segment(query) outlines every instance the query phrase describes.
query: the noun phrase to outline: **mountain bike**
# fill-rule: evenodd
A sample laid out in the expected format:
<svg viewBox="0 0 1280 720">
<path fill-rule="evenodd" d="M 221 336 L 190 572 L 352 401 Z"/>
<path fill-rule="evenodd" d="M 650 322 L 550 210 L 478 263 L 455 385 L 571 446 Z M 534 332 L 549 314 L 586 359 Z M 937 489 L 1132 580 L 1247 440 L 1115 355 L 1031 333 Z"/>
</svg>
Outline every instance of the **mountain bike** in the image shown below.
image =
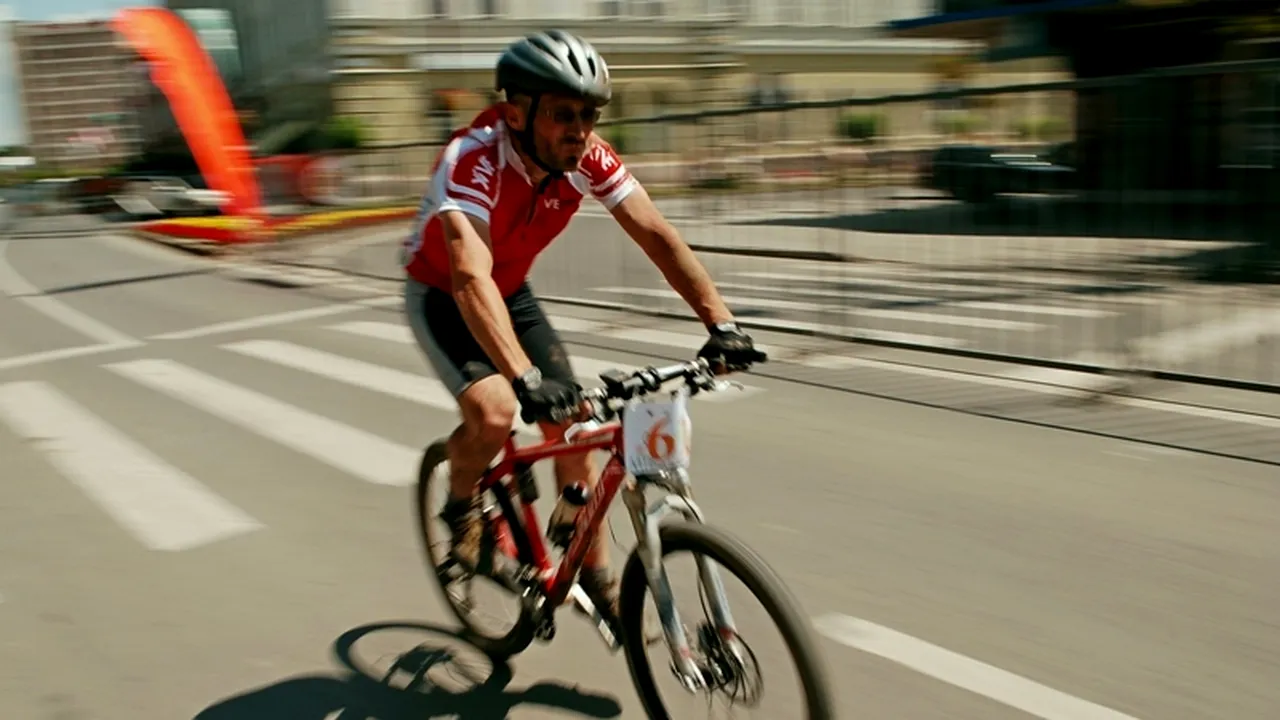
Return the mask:
<svg viewBox="0 0 1280 720">
<path fill-rule="evenodd" d="M 430 566 L 447 603 L 479 649 L 503 660 L 524 650 L 536 639 L 548 643 L 555 637 L 557 610 L 569 602 L 590 618 L 611 651 L 624 650 L 635 687 L 650 718 L 667 718 L 645 648 L 643 615 L 645 592 L 652 592 L 674 673 L 686 691 L 740 689 L 748 682 L 755 659 L 736 629 L 714 561 L 742 580 L 777 625 L 800 671 L 807 710 L 792 717 L 831 718 L 835 714 L 827 671 L 807 619 L 778 576 L 756 553 L 726 531 L 706 525 L 701 508 L 693 501 L 689 476 L 691 425 L 687 402 L 697 394 L 742 386 L 719 378 L 705 358 L 662 367 L 648 367 L 629 373 L 615 369 L 599 374 L 603 387 L 585 389 L 583 412 L 564 433 L 564 439 L 517 447 L 513 430 L 502 452 L 484 473 L 478 489 L 484 495 L 485 553 L 505 553 L 520 571 L 503 573 L 491 568 L 492 580 L 521 599 L 521 610 L 512 630 L 491 636 L 478 629 L 462 599 L 449 592 L 453 579 L 467 572 L 447 554 L 439 563 L 430 556 L 433 544 L 449 542 L 448 531 L 433 530 L 429 499 L 433 484 L 450 482 L 446 473 L 438 472 L 449 456 L 443 439 L 428 446 L 421 464 L 417 495 L 419 524 Z M 551 561 L 534 504 L 538 497 L 531 466 L 542 459 L 606 449 L 610 455 L 597 483 L 568 528 L 548 527 L 547 532 L 565 551 L 557 567 Z M 620 588 L 621 637 L 616 637 L 575 581 L 587 552 L 617 493 L 621 492 L 637 539 L 623 570 Z M 677 613 L 662 558 L 678 550 L 696 554 L 701 594 L 709 600 L 714 625 L 703 624 L 690 638 Z M 646 508 L 645 490 L 663 490 L 667 495 Z M 678 379 L 684 383 L 660 396 L 666 384 Z"/>
</svg>

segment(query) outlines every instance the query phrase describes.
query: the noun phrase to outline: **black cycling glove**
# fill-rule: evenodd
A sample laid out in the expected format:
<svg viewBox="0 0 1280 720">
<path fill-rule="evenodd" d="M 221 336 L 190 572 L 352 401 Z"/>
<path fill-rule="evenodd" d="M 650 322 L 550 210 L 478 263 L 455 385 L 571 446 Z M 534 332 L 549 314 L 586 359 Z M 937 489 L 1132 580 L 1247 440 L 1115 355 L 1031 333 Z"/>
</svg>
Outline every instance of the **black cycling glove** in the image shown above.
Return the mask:
<svg viewBox="0 0 1280 720">
<path fill-rule="evenodd" d="M 713 369 L 720 371 L 742 370 L 757 362 L 765 362 L 767 355 L 754 347 L 752 339 L 735 323 L 721 323 L 710 328 L 710 337 L 698 353 L 698 358 L 706 358 L 711 362 Z"/>
<path fill-rule="evenodd" d="M 539 420 L 555 423 L 561 423 L 576 416 L 583 401 L 582 388 L 576 383 L 549 378 L 542 378 L 540 371 L 535 366 L 515 379 L 512 384 L 521 407 L 521 417 L 524 422 L 531 423 Z"/>
</svg>

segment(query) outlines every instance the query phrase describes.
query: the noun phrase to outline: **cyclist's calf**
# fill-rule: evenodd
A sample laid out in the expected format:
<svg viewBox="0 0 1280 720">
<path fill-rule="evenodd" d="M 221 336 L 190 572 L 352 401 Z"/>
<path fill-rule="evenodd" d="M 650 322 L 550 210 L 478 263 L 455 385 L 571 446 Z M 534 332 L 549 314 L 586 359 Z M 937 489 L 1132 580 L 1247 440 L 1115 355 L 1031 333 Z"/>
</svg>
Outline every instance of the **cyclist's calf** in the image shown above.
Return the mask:
<svg viewBox="0 0 1280 720">
<path fill-rule="evenodd" d="M 502 449 L 514 425 L 518 412 L 518 403 L 509 382 L 500 375 L 492 375 L 475 382 L 465 389 L 458 398 L 463 421 L 449 439 L 452 496 L 458 499 L 469 497 L 487 466 Z"/>
</svg>

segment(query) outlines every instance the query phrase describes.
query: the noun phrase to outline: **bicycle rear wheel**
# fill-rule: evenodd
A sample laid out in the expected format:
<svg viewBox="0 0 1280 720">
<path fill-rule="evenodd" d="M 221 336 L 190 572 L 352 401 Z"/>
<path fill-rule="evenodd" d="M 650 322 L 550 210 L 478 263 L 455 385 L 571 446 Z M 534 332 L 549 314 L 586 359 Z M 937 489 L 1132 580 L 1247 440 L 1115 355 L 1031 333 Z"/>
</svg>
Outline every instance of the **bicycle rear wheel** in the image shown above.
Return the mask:
<svg viewBox="0 0 1280 720">
<path fill-rule="evenodd" d="M 809 622 L 800 610 L 800 605 L 773 570 L 750 548 L 723 530 L 687 521 L 677 521 L 663 525 L 659 530 L 663 560 L 672 553 L 685 552 L 702 556 L 720 565 L 740 580 L 763 606 L 782 637 L 799 671 L 805 707 L 803 713 L 791 717 L 825 720 L 834 717 L 834 698 L 825 664 Z M 659 693 L 652 663 L 646 653 L 646 642 L 643 632 L 643 619 L 646 595 L 650 592 L 643 563 L 637 551 L 633 551 L 625 568 L 621 588 L 620 609 L 625 651 L 634 684 L 649 718 L 668 720 L 670 715 Z"/>
<path fill-rule="evenodd" d="M 420 469 L 416 492 L 416 514 L 427 565 L 445 602 L 465 629 L 468 639 L 479 649 L 494 658 L 505 659 L 521 652 L 529 646 L 535 637 L 535 625 L 522 605 L 511 630 L 497 633 L 486 631 L 480 624 L 470 605 L 450 588 L 457 581 L 478 579 L 452 560 L 447 553 L 450 537 L 448 530 L 438 518 L 439 509 L 431 508 L 431 498 L 449 485 L 447 469 L 448 455 L 446 441 L 440 440 L 426 448 Z M 496 484 L 484 493 L 486 524 L 485 550 L 491 552 L 503 552 L 497 537 L 503 525 L 514 546 L 516 558 L 521 564 L 532 564 L 532 553 L 525 535 L 523 522 L 504 484 Z M 494 585 L 518 600 L 518 591 L 494 580 L 485 579 Z M 432 552 L 433 547 L 446 548 L 438 560 Z"/>
</svg>

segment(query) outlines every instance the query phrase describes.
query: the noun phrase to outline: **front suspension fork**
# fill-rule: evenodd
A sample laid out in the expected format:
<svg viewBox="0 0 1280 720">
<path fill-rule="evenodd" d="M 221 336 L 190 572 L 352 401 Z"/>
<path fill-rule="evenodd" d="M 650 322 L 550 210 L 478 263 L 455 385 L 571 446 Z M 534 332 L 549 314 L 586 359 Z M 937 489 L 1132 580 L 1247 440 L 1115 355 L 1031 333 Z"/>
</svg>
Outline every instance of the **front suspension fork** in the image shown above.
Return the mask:
<svg viewBox="0 0 1280 720">
<path fill-rule="evenodd" d="M 663 556 L 659 529 L 666 516 L 675 512 L 691 522 L 704 523 L 704 515 L 692 498 L 691 487 L 685 470 L 678 470 L 666 475 L 640 478 L 623 489 L 623 499 L 629 513 L 637 539 L 637 551 L 642 561 L 650 590 L 653 595 L 676 674 L 688 690 L 692 691 L 707 685 L 707 678 L 693 659 L 688 637 L 675 607 L 668 577 L 662 561 Z M 708 597 L 714 622 L 722 637 L 737 635 L 718 569 L 706 557 L 697 556 L 700 581 Z M 643 486 L 652 484 L 668 490 L 668 494 L 646 509 Z"/>
</svg>

